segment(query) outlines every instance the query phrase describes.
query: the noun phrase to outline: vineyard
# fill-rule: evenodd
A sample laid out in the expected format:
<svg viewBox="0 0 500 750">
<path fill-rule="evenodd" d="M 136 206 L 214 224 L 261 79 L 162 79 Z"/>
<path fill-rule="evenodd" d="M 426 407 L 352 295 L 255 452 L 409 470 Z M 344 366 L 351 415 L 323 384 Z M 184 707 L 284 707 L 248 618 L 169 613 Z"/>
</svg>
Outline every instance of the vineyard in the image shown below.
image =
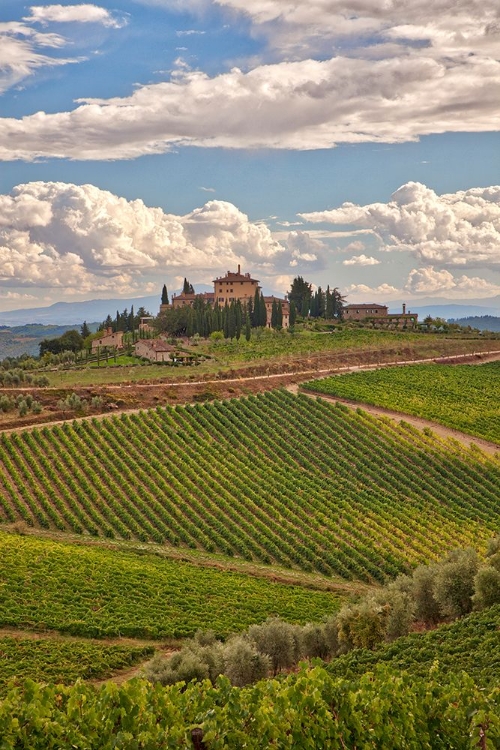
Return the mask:
<svg viewBox="0 0 500 750">
<path fill-rule="evenodd" d="M 386 667 L 356 680 L 335 679 L 319 666 L 282 679 L 263 681 L 249 688 L 232 687 L 227 679 L 221 677 L 214 688 L 209 682 L 180 684 L 165 688 L 134 680 L 120 687 L 109 683 L 97 690 L 80 682 L 72 687 L 37 685 L 29 681 L 22 689 L 12 689 L 0 704 L 0 732 L 3 750 L 45 750 L 49 748 L 73 748 L 77 750 L 101 750 L 106 747 L 127 750 L 177 750 L 203 746 L 209 750 L 284 748 L 391 750 L 409 748 L 434 750 L 482 748 L 492 750 L 500 746 L 500 692 L 499 688 L 479 689 L 466 675 L 452 676 L 447 680 L 420 681 Z"/>
<path fill-rule="evenodd" d="M 396 671 L 403 670 L 422 678 L 432 676 L 437 679 L 439 673 L 441 679 L 449 673 L 464 671 L 472 677 L 477 685 L 483 686 L 500 684 L 500 604 L 479 613 L 474 613 L 449 625 L 443 625 L 435 630 L 424 633 L 413 633 L 385 646 L 377 651 L 355 650 L 332 661 L 328 667 L 328 671 L 335 676 L 359 676 L 374 669 L 377 664 L 388 663 Z"/>
<path fill-rule="evenodd" d="M 0 625 L 35 630 L 54 630 L 78 636 L 91 637 L 121 636 L 151 638 L 181 638 L 193 635 L 198 628 L 213 629 L 218 635 L 223 636 L 262 621 L 272 612 L 292 622 L 305 623 L 311 619 L 318 620 L 339 608 L 339 601 L 334 594 L 271 582 L 225 571 L 220 571 L 147 555 L 141 556 L 120 552 L 56 543 L 29 537 L 18 537 L 0 534 L 0 579 L 4 582 L 0 591 Z"/>
<path fill-rule="evenodd" d="M 472 545 L 481 549 L 497 529 L 499 503 L 500 462 L 477 453 L 465 453 L 408 427 L 285 391 L 277 391 L 241 399 L 193 406 L 164 408 L 100 420 L 95 419 L 0 436 L 0 519 L 6 524 L 22 521 L 31 526 L 99 537 L 136 540 L 197 549 L 346 578 L 379 581 L 442 555 L 449 548 Z"/>
<path fill-rule="evenodd" d="M 35 639 L 28 638 L 0 637 L 0 693 L 5 694 L 7 684 L 21 684 L 28 678 L 38 681 L 70 684 L 80 678 L 107 678 L 117 670 L 142 661 L 154 651 L 153 647 L 129 646 L 102 644 L 73 640 Z"/>
<path fill-rule="evenodd" d="M 350 374 L 307 383 L 307 389 L 317 393 L 349 399 L 388 408 L 422 417 L 462 431 L 500 444 L 500 404 L 498 396 L 500 389 L 500 361 L 478 365 L 417 365 Z"/>
</svg>

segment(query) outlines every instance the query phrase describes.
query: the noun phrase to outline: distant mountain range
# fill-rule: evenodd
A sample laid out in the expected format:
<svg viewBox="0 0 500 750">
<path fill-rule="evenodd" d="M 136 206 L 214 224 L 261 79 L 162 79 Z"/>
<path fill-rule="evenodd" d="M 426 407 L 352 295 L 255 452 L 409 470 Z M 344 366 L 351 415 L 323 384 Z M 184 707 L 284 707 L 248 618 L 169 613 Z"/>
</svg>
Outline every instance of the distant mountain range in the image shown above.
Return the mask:
<svg viewBox="0 0 500 750">
<path fill-rule="evenodd" d="M 500 294 L 494 297 L 485 299 L 473 299 L 458 303 L 441 298 L 426 298 L 416 301 L 407 301 L 406 305 L 407 311 L 418 313 L 420 321 L 429 315 L 432 317 L 440 317 L 446 320 L 476 316 L 483 316 L 488 315 L 496 317 L 500 317 Z M 403 301 L 390 302 L 390 313 L 401 312 Z"/>
<path fill-rule="evenodd" d="M 32 323 L 47 325 L 81 325 L 85 320 L 89 324 L 93 322 L 102 322 L 109 314 L 114 317 L 118 309 L 121 313 L 126 307 L 129 311 L 132 305 L 136 311 L 141 305 L 153 315 L 158 313 L 160 301 L 159 295 L 145 297 L 121 299 L 101 299 L 78 302 L 58 302 L 48 307 L 41 307 L 0 312 L 0 326 L 20 326 Z M 488 315 L 500 317 L 500 295 L 485 299 L 473 299 L 458 303 L 442 298 L 426 298 L 416 301 L 406 301 L 407 310 L 418 313 L 421 320 L 429 315 L 446 319 Z M 391 313 L 401 312 L 403 301 L 390 302 L 389 308 Z M 196 291 L 202 291 L 200 286 Z"/>
<path fill-rule="evenodd" d="M 159 295 L 127 299 L 102 299 L 79 302 L 58 302 L 48 307 L 44 307 L 14 310 L 6 312 L 0 312 L 0 325 L 9 326 L 20 326 L 31 323 L 47 325 L 75 325 L 80 326 L 85 320 L 87 323 L 104 321 L 108 314 L 115 318 L 117 310 L 122 312 L 126 307 L 129 311 L 133 304 L 135 312 L 141 305 L 155 316 L 159 311 L 160 299 Z"/>
</svg>

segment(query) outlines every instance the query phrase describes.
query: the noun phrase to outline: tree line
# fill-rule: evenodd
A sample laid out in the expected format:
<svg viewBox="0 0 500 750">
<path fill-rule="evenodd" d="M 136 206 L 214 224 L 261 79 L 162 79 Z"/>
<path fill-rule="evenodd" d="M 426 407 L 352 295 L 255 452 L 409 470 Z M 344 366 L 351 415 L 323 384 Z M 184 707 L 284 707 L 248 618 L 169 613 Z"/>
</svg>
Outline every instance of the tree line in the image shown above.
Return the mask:
<svg viewBox="0 0 500 750">
<path fill-rule="evenodd" d="M 209 679 L 214 683 L 219 674 L 225 674 L 235 686 L 243 686 L 284 670 L 292 669 L 301 658 L 331 659 L 359 648 L 372 649 L 408 634 L 416 621 L 430 628 L 444 621 L 455 620 L 475 610 L 481 610 L 500 603 L 500 536 L 490 541 L 485 563 L 481 564 L 474 549 L 454 549 L 441 561 L 417 567 L 411 576 L 401 575 L 381 589 L 354 602 L 344 604 L 338 614 L 329 616 L 321 623 L 310 623 L 303 626 L 293 625 L 275 617 L 268 618 L 263 624 L 251 626 L 245 633 L 232 636 L 224 643 L 216 639 L 212 632 L 199 632 L 169 659 L 158 654 L 148 665 L 146 678 L 166 685 L 182 681 Z"/>
</svg>

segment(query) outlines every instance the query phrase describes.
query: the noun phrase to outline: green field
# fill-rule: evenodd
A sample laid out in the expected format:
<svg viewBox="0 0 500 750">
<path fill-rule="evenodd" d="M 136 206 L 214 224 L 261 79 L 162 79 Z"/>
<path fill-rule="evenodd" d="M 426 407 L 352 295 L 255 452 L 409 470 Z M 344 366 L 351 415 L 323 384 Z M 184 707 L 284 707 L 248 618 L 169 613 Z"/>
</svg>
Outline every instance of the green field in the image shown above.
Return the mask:
<svg viewBox="0 0 500 750">
<path fill-rule="evenodd" d="M 500 461 L 444 444 L 404 425 L 347 410 L 321 400 L 277 390 L 256 397 L 192 406 L 167 408 L 99 420 L 95 419 L 0 436 L 0 518 L 8 524 L 21 520 L 31 526 L 109 538 L 137 540 L 197 549 L 290 568 L 367 581 L 381 580 L 438 557 L 451 548 L 472 545 L 482 550 L 497 528 L 499 504 Z"/>
<path fill-rule="evenodd" d="M 128 646 L 71 640 L 63 640 L 8 637 L 0 637 L 0 693 L 4 694 L 8 684 L 21 684 L 27 678 L 38 681 L 69 684 L 80 678 L 94 678 L 105 679 L 118 670 L 144 660 L 153 653 L 154 649 L 148 646 Z"/>
<path fill-rule="evenodd" d="M 328 671 L 335 676 L 359 676 L 374 669 L 377 664 L 387 663 L 396 671 L 408 670 L 412 675 L 424 678 L 432 675 L 436 678 L 442 679 L 451 673 L 467 672 L 474 680 L 476 684 L 485 687 L 489 685 L 494 686 L 500 684 L 500 604 L 484 611 L 472 614 L 451 624 L 441 626 L 431 632 L 413 633 L 375 651 L 357 649 L 332 661 L 328 667 Z"/>
<path fill-rule="evenodd" d="M 35 630 L 53 630 L 85 637 L 103 637 L 118 636 L 156 638 L 181 638 L 193 635 L 198 628 L 211 629 L 221 636 L 244 629 L 252 623 L 261 622 L 270 614 L 276 614 L 289 621 L 301 623 L 318 619 L 339 609 L 339 600 L 334 594 L 279 584 L 226 571 L 219 571 L 147 555 L 142 556 L 120 552 L 69 545 L 28 537 L 0 534 L 0 578 L 3 582 L 0 592 L 0 625 Z"/>
<path fill-rule="evenodd" d="M 356 373 L 309 382 L 306 387 L 314 392 L 380 406 L 425 418 L 459 430 L 500 444 L 500 361 L 478 365 L 416 365 Z"/>
<path fill-rule="evenodd" d="M 121 367 L 107 366 L 97 367 L 95 362 L 85 367 L 40 372 L 47 375 L 51 386 L 60 387 L 93 386 L 114 383 L 167 380 L 172 381 L 217 377 L 219 373 L 237 371 L 242 368 L 258 368 L 265 373 L 267 367 L 280 370 L 311 369 L 332 360 L 340 366 L 349 363 L 357 364 L 367 358 L 373 362 L 399 359 L 430 358 L 448 354 L 458 354 L 495 348 L 496 342 L 485 339 L 436 336 L 414 333 L 345 328 L 341 327 L 332 331 L 299 330 L 293 334 L 262 329 L 253 333 L 251 340 L 247 342 L 244 336 L 237 340 L 200 340 L 198 344 L 190 348 L 193 353 L 209 358 L 195 367 L 174 367 L 158 364 L 127 365 L 125 360 Z M 108 365 L 114 365 L 114 358 L 110 358 Z"/>
</svg>

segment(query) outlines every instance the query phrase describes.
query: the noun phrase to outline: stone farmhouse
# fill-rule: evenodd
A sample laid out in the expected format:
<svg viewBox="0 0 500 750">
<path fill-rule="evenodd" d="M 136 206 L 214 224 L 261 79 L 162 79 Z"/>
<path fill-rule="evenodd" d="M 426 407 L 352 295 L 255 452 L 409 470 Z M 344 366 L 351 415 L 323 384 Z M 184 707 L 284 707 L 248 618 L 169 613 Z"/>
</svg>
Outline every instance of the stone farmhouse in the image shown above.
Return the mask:
<svg viewBox="0 0 500 750">
<path fill-rule="evenodd" d="M 389 314 L 388 310 L 388 306 L 371 303 L 366 304 L 350 304 L 345 306 L 343 310 L 344 320 L 348 321 L 351 320 L 369 322 L 377 327 L 394 329 L 403 328 L 407 329 L 416 327 L 418 320 L 418 314 L 406 310 L 406 304 L 403 304 L 401 313 Z"/>
<path fill-rule="evenodd" d="M 257 290 L 260 294 L 261 288 L 258 280 L 251 277 L 250 273 L 241 274 L 241 268 L 239 264 L 236 272 L 227 271 L 226 275 L 213 280 L 214 292 L 206 292 L 201 294 L 183 293 L 172 296 L 171 307 L 176 308 L 193 305 L 196 298 L 200 298 L 213 305 L 216 303 L 221 307 L 234 301 L 239 301 L 243 304 L 248 304 L 249 300 L 253 300 Z M 270 328 L 273 302 L 281 303 L 283 316 L 283 328 L 289 328 L 289 321 L 290 305 L 287 299 L 272 296 L 264 297 L 267 315 L 267 327 Z M 168 307 L 165 305 L 160 305 L 160 312 Z"/>
<path fill-rule="evenodd" d="M 175 350 L 174 346 L 159 338 L 153 339 L 139 339 L 134 346 L 134 351 L 137 356 L 146 358 L 151 361 L 158 362 L 171 361 Z"/>
<path fill-rule="evenodd" d="M 92 354 L 96 354 L 101 349 L 121 349 L 124 347 L 123 340 L 123 332 L 119 331 L 117 332 L 113 332 L 112 328 L 107 328 L 102 334 L 102 335 L 92 340 Z"/>
</svg>

